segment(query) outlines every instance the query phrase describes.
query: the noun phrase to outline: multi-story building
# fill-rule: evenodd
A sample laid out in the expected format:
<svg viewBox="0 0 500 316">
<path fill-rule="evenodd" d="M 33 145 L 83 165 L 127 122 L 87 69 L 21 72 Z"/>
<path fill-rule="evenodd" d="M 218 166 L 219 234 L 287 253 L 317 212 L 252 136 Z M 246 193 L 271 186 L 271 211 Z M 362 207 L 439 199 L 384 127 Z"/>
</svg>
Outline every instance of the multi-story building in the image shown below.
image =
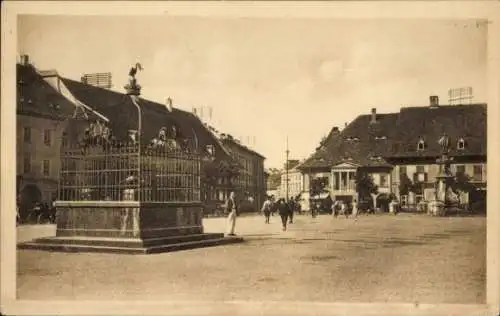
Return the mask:
<svg viewBox="0 0 500 316">
<path fill-rule="evenodd" d="M 35 202 L 49 202 L 57 195 L 60 160 L 60 148 L 64 141 L 63 134 L 68 120 L 73 114 L 75 107 L 71 102 L 62 96 L 45 81 L 42 76 L 31 64 L 27 55 L 23 55 L 17 66 L 17 108 L 16 128 L 17 138 L 16 148 L 17 160 L 17 181 L 16 188 L 21 200 L 21 209 L 25 211 L 31 208 Z"/>
<path fill-rule="evenodd" d="M 415 204 L 423 200 L 431 200 L 435 193 L 436 176 L 440 170 L 436 160 L 441 154 L 441 148 L 438 141 L 444 133 L 451 139 L 452 171 L 467 175 L 478 189 L 469 195 L 462 193 L 461 202 L 468 203 L 470 199 L 483 199 L 486 191 L 486 104 L 440 105 L 437 97 L 433 96 L 428 106 L 402 108 L 399 113 L 377 114 L 374 108 L 369 115 L 360 115 L 341 132 L 334 128 L 321 147 L 298 168 L 304 173 L 304 190 L 309 192 L 311 179 L 325 176 L 328 180 L 327 188 L 333 199 L 351 200 L 357 195 L 355 182 L 356 172 L 362 170 L 371 175 L 380 195 L 395 194 L 403 204 Z M 411 192 L 400 192 L 402 181 L 408 181 L 414 186 Z"/>
<path fill-rule="evenodd" d="M 258 208 L 264 201 L 266 193 L 266 187 L 264 171 L 264 163 L 265 157 L 244 145 L 239 141 L 233 138 L 231 135 L 221 134 L 220 139 L 221 144 L 230 152 L 232 157 L 241 165 L 240 173 L 233 182 L 234 188 L 238 191 L 246 194 L 254 200 L 253 208 Z"/>
<path fill-rule="evenodd" d="M 70 120 L 78 114 L 79 105 L 66 95 L 61 93 L 60 88 L 54 86 L 50 80 L 54 75 L 55 71 L 40 71 L 31 64 L 28 55 L 22 55 L 17 66 L 17 116 L 16 121 L 17 129 L 17 180 L 16 189 L 21 201 L 21 216 L 25 216 L 35 202 L 49 202 L 57 197 L 58 193 L 59 174 L 61 162 L 61 149 L 68 144 L 67 130 Z M 97 113 L 93 112 L 86 118 L 95 119 Z"/>
<path fill-rule="evenodd" d="M 294 198 L 303 193 L 304 187 L 304 178 L 302 172 L 298 168 L 294 167 L 290 169 L 289 168 L 288 173 L 284 169 L 281 173 L 281 183 L 279 189 L 279 193 L 280 197 L 285 198 Z M 288 189 L 287 187 L 286 182 L 288 177 Z"/>
</svg>

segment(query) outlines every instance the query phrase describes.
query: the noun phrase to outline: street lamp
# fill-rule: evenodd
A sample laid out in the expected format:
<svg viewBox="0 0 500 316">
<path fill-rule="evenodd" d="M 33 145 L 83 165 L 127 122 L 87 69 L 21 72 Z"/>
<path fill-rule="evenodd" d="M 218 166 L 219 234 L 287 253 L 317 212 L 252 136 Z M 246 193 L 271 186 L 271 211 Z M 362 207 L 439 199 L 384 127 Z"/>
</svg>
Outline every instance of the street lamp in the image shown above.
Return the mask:
<svg viewBox="0 0 500 316">
<path fill-rule="evenodd" d="M 289 156 L 288 141 L 288 137 L 287 135 L 286 142 L 286 161 L 285 165 L 286 179 L 286 198 L 287 202 L 289 198 L 289 173 L 288 169 L 289 165 Z"/>
</svg>

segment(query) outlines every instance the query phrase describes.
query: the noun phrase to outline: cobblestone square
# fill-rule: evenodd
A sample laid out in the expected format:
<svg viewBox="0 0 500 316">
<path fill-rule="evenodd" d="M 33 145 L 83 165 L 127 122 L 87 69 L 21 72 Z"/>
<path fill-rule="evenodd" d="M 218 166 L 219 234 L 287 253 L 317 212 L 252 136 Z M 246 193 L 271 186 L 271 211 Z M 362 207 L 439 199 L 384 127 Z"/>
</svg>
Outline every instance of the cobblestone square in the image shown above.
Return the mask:
<svg viewBox="0 0 500 316">
<path fill-rule="evenodd" d="M 236 231 L 246 239 L 242 244 L 215 247 L 152 255 L 127 255 L 84 253 L 56 253 L 28 250 L 18 250 L 18 298 L 33 300 L 247 300 L 351 302 L 380 302 L 461 303 L 484 304 L 486 289 L 486 217 L 461 217 L 439 218 L 408 214 L 360 216 L 357 221 L 325 215 L 314 218 L 305 215 L 297 216 L 287 232 L 282 232 L 278 216 L 271 217 L 271 223 L 266 225 L 263 217 L 255 216 L 237 218 Z M 205 232 L 224 232 L 225 218 L 204 219 Z M 23 227 L 18 239 L 34 238 L 34 233 Z M 37 234 L 50 234 L 54 227 L 47 227 L 44 232 L 39 228 Z"/>
</svg>

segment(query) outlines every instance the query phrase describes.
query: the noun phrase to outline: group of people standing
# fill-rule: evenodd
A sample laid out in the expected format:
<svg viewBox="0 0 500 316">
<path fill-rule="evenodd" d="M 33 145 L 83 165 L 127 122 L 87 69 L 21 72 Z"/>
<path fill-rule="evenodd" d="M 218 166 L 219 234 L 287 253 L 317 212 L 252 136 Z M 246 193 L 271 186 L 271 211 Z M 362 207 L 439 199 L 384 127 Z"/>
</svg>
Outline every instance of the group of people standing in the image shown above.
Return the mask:
<svg viewBox="0 0 500 316">
<path fill-rule="evenodd" d="M 354 199 L 350 204 L 349 206 L 348 203 L 341 200 L 336 200 L 336 201 L 332 203 L 331 209 L 332 211 L 332 215 L 336 218 L 340 215 L 347 217 L 345 218 L 349 218 L 349 214 L 354 220 L 357 220 L 358 210 L 358 205 L 356 199 Z"/>
</svg>

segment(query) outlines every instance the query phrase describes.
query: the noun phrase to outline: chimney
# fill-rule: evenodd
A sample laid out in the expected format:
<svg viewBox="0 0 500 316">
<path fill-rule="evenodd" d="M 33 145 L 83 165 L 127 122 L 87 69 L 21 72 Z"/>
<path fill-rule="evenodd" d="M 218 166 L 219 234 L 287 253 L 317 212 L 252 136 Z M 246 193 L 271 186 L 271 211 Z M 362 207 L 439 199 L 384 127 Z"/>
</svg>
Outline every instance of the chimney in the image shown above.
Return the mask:
<svg viewBox="0 0 500 316">
<path fill-rule="evenodd" d="M 376 123 L 377 119 L 376 121 L 376 108 L 372 108 L 371 111 L 371 119 L 370 123 Z"/>
<path fill-rule="evenodd" d="M 171 112 L 172 112 L 173 108 L 173 101 L 169 96 L 166 101 L 166 106 L 168 111 Z"/>
<path fill-rule="evenodd" d="M 339 127 L 338 126 L 334 126 L 332 130 L 334 134 L 335 133 L 336 134 L 340 132 L 339 129 Z"/>
<path fill-rule="evenodd" d="M 24 66 L 25 66 L 29 65 L 30 61 L 29 63 L 29 56 L 25 54 L 24 54 L 20 56 L 20 63 Z"/>
<path fill-rule="evenodd" d="M 435 95 L 433 95 L 429 97 L 430 103 L 430 107 L 438 107 L 439 105 L 439 97 Z"/>
</svg>

